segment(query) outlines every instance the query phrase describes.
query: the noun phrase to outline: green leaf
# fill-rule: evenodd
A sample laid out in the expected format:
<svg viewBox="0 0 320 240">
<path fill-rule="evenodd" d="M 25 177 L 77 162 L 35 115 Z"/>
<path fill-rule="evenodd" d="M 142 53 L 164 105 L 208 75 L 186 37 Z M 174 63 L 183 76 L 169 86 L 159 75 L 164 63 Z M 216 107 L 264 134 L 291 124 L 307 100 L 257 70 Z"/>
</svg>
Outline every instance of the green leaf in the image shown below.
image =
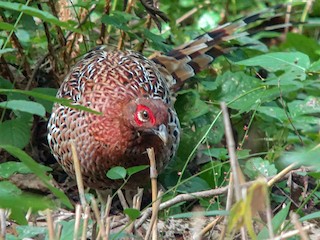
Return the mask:
<svg viewBox="0 0 320 240">
<path fill-rule="evenodd" d="M 227 149 L 223 148 L 209 148 L 211 149 L 206 149 L 202 151 L 205 155 L 216 158 L 222 160 L 228 159 L 227 158 L 228 153 Z"/>
<path fill-rule="evenodd" d="M 75 219 L 71 219 L 70 221 L 60 221 L 59 224 L 62 228 L 62 230 L 61 234 L 60 239 L 81 239 L 81 235 L 83 227 L 83 221 L 80 221 L 79 229 L 78 234 L 78 236 L 74 236 L 74 233 Z M 92 221 L 90 218 L 89 221 L 90 222 L 92 223 Z"/>
<path fill-rule="evenodd" d="M 230 171 L 230 166 L 228 163 L 219 161 L 220 160 L 214 160 L 216 161 L 211 161 L 202 166 L 201 167 L 201 174 L 198 176 L 203 179 L 209 184 L 212 189 L 226 185 L 229 182 L 225 180 L 228 176 L 228 172 Z"/>
<path fill-rule="evenodd" d="M 8 23 L 2 22 L 0 22 L 0 29 L 7 31 L 10 31 L 15 30 L 14 25 Z"/>
<path fill-rule="evenodd" d="M 226 71 L 225 73 L 217 77 L 216 81 L 219 87 L 216 92 L 219 101 L 232 102 L 228 107 L 239 110 L 244 111 L 248 111 L 255 108 L 259 103 L 265 89 L 261 84 L 261 81 L 256 78 L 249 76 L 242 72 L 238 72 L 234 73 L 230 71 Z"/>
<path fill-rule="evenodd" d="M 16 229 L 18 233 L 19 238 L 21 239 L 30 238 L 28 239 L 35 237 L 40 237 L 37 235 L 41 235 L 46 236 L 48 233 L 48 228 L 46 227 L 31 226 L 25 225 L 27 226 L 20 226 L 22 225 L 18 226 L 17 225 Z"/>
<path fill-rule="evenodd" d="M 308 114 L 312 114 L 319 113 L 320 111 L 320 97 L 318 97 L 308 96 L 306 99 L 302 100 L 295 100 L 287 104 L 291 115 L 294 119 L 295 118 L 302 115 Z"/>
<path fill-rule="evenodd" d="M 44 107 L 40 104 L 32 101 L 20 100 L 11 100 L 9 101 L 5 101 L 0 103 L 0 107 L 3 108 L 8 109 L 21 111 L 26 112 L 32 114 L 38 115 L 42 117 L 44 117 L 46 112 Z"/>
<path fill-rule="evenodd" d="M 14 52 L 18 50 L 11 48 L 6 48 L 4 49 L 0 49 L 0 55 L 2 55 L 9 52 Z"/>
<path fill-rule="evenodd" d="M 127 172 L 125 168 L 120 166 L 116 166 L 118 167 L 114 167 L 109 170 L 106 175 L 109 178 L 113 180 L 125 179 L 125 178 L 127 174 Z"/>
<path fill-rule="evenodd" d="M 67 207 L 72 208 L 72 205 L 69 200 L 67 196 L 61 191 L 53 186 L 51 182 L 52 182 L 52 177 L 48 176 L 46 170 L 41 165 L 36 162 L 27 154 L 22 150 L 16 147 L 8 145 L 2 145 L 1 143 L 0 147 L 8 152 L 13 156 L 17 158 L 27 166 L 45 185 L 54 195 L 60 199 L 62 203 L 66 205 Z"/>
<path fill-rule="evenodd" d="M 255 158 L 252 158 L 246 161 L 245 166 L 244 173 L 252 179 L 255 179 L 260 176 L 268 177 L 273 176 L 277 174 L 277 170 L 275 167 L 275 165 L 270 163 L 270 162 L 259 157 Z"/>
<path fill-rule="evenodd" d="M 57 89 L 49 88 L 35 88 L 31 90 L 34 92 L 38 92 L 36 93 L 44 94 L 50 96 L 55 97 L 57 92 Z M 49 101 L 46 100 L 41 98 L 35 97 L 34 96 L 35 101 L 41 104 L 45 107 L 47 113 L 48 111 L 50 114 L 53 106 L 53 102 Z"/>
<path fill-rule="evenodd" d="M 272 222 L 273 229 L 276 234 L 278 234 L 278 232 L 280 229 L 282 224 L 283 224 L 287 217 L 290 209 L 290 203 L 288 203 L 286 207 L 280 210 L 273 218 L 271 222 Z M 268 239 L 270 237 L 268 233 L 268 230 L 265 226 L 260 232 L 257 239 L 260 240 Z"/>
<path fill-rule="evenodd" d="M 0 144 L 6 144 L 14 146 L 22 149 L 23 148 L 28 144 L 31 136 L 31 129 L 30 131 L 31 126 L 28 123 L 28 122 L 23 119 L 19 119 L 8 120 L 4 122 L 0 123 Z"/>
<path fill-rule="evenodd" d="M 302 53 L 298 52 L 291 53 L 283 52 L 279 52 L 275 53 L 269 53 L 251 58 L 243 61 L 235 62 L 239 65 L 252 66 L 259 66 L 265 69 L 270 72 L 275 72 L 281 70 L 286 72 L 286 76 L 294 76 L 294 78 L 304 80 L 306 77 L 306 71 L 310 65 L 310 61 L 308 56 Z"/>
<path fill-rule="evenodd" d="M 153 33 L 149 30 L 147 29 L 143 29 L 143 32 L 145 36 L 150 42 L 152 46 L 153 47 L 157 50 L 161 51 L 166 52 L 170 51 L 171 49 L 168 45 L 164 43 L 165 41 L 165 40 L 161 35 L 157 35 Z"/>
<path fill-rule="evenodd" d="M 5 79 L 0 76 L 0 89 L 3 88 L 7 89 L 11 89 L 13 88 L 13 84 L 8 80 Z"/>
<path fill-rule="evenodd" d="M 30 208 L 34 211 L 44 210 L 53 206 L 51 201 L 42 197 L 44 196 L 33 195 L 24 193 L 13 184 L 7 181 L 0 181 L 0 208 L 11 209 L 11 215 L 9 216 L 20 224 L 27 224 L 27 220 L 25 218 L 26 213 Z"/>
<path fill-rule="evenodd" d="M 150 165 L 139 165 L 141 166 L 136 166 L 128 168 L 127 171 L 128 176 L 132 176 L 134 174 L 142 171 L 150 167 L 148 166 Z"/>
<path fill-rule="evenodd" d="M 320 73 L 320 59 L 312 63 L 308 70 L 308 72 L 313 72 Z"/>
<path fill-rule="evenodd" d="M 0 89 L 0 93 L 8 94 L 11 93 L 19 93 L 25 95 L 30 96 L 48 101 L 52 102 L 56 102 L 69 107 L 76 109 L 81 110 L 99 115 L 101 115 L 101 113 L 86 107 L 78 105 L 74 105 L 70 100 L 62 98 L 56 98 L 52 96 L 44 94 L 34 91 L 26 91 L 15 89 Z"/>
<path fill-rule="evenodd" d="M 317 171 L 320 171 L 320 162 L 318 161 L 320 154 L 320 148 L 315 148 L 307 147 L 309 148 L 304 148 L 298 149 L 295 151 L 290 152 L 286 152 L 282 157 L 281 160 L 283 164 L 288 165 L 293 163 L 297 164 L 310 166 L 315 167 Z"/>
<path fill-rule="evenodd" d="M 198 117 L 207 113 L 208 113 L 209 109 L 209 108 L 206 103 L 201 100 L 198 92 L 190 89 L 191 90 L 184 90 L 179 92 L 177 100 L 175 104 L 175 107 L 177 111 L 179 116 L 183 116 L 180 119 L 181 122 L 188 122 Z"/>
<path fill-rule="evenodd" d="M 128 26 L 127 22 L 131 20 L 138 20 L 139 18 L 130 14 L 124 12 L 114 11 L 109 15 L 105 15 L 101 18 L 101 22 L 107 24 L 114 26 L 115 28 L 127 31 L 131 30 Z"/>
<path fill-rule="evenodd" d="M 276 106 L 260 106 L 257 110 L 257 111 L 266 115 L 266 116 L 274 118 L 278 120 L 282 123 L 286 121 L 287 119 L 287 117 L 285 113 L 284 109 L 281 108 Z"/>
<path fill-rule="evenodd" d="M 131 221 L 133 221 L 140 217 L 141 213 L 138 209 L 130 208 L 125 208 L 123 212 L 127 215 L 128 215 Z"/>
<path fill-rule="evenodd" d="M 211 189 L 211 188 L 207 182 L 203 179 L 199 177 L 192 177 L 194 178 L 190 179 L 186 182 L 182 184 L 178 187 L 178 191 L 181 193 L 190 193 L 194 192 L 207 190 Z"/>
<path fill-rule="evenodd" d="M 0 1 L 0 8 L 8 9 L 20 12 L 22 12 L 28 15 L 39 18 L 44 21 L 50 23 L 51 23 L 75 32 L 79 32 L 79 30 L 73 27 L 68 23 L 67 22 L 63 22 L 58 19 L 50 13 L 46 11 L 39 10 L 39 9 L 28 6 L 21 4 L 12 2 Z"/>
<path fill-rule="evenodd" d="M 296 33 L 293 33 L 289 32 L 286 36 L 286 41 L 279 47 L 282 49 L 290 49 L 292 52 L 292 49 L 304 53 L 310 57 L 311 59 L 316 60 L 319 58 L 319 55 L 315 53 L 319 50 L 319 45 L 317 41 L 304 35 Z"/>
<path fill-rule="evenodd" d="M 307 215 L 300 218 L 299 221 L 302 222 L 309 221 L 315 219 L 319 219 L 320 217 L 320 211 L 318 211 Z"/>
<path fill-rule="evenodd" d="M 17 162 L 9 161 L 10 162 L 5 162 L 0 164 L 0 178 L 8 178 L 12 175 L 16 173 L 21 173 L 25 174 L 28 173 L 32 173 L 32 172 L 25 164 L 21 162 Z M 50 169 L 49 167 L 43 166 L 45 170 L 49 171 Z"/>
<path fill-rule="evenodd" d="M 205 11 L 197 20 L 197 28 L 201 30 L 207 29 L 208 30 L 212 29 L 213 27 L 217 26 L 218 23 L 221 19 L 220 14 L 219 14 L 215 11 Z"/>
</svg>

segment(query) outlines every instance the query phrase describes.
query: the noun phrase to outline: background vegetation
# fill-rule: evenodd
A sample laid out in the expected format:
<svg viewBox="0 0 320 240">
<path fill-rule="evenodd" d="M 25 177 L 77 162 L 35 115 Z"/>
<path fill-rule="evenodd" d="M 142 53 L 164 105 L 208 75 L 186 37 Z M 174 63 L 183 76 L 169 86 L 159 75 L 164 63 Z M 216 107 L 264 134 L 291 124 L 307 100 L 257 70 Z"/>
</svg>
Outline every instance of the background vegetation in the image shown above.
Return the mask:
<svg viewBox="0 0 320 240">
<path fill-rule="evenodd" d="M 229 185 L 230 163 L 225 143 L 224 130 L 219 102 L 224 101 L 228 103 L 237 149 L 239 163 L 247 181 L 273 176 L 292 163 L 299 169 L 290 175 L 290 182 L 286 178 L 270 188 L 264 196 L 270 198 L 275 234 L 295 228 L 288 220 L 282 229 L 279 225 L 288 218 L 290 210 L 296 212 L 303 220 L 320 218 L 319 206 L 320 132 L 320 63 L 319 26 L 320 1 L 315 1 L 310 9 L 309 1 L 293 7 L 290 21 L 309 23 L 289 27 L 289 33 L 277 32 L 265 32 L 261 29 L 252 37 L 239 38 L 236 43 L 243 45 L 227 56 L 219 57 L 209 69 L 190 79 L 177 94 L 176 108 L 182 125 L 182 139 L 177 156 L 160 178 L 162 185 L 169 190 L 163 198 L 167 200 L 180 193 L 190 193 L 223 187 Z M 130 2 L 114 0 L 108 9 L 108 1 L 81 1 L 72 3 L 63 0 L 42 2 L 30 1 L 0 1 L 0 201 L 0 208 L 11 209 L 10 219 L 21 225 L 14 234 L 7 234 L 8 240 L 45 234 L 46 228 L 27 227 L 26 214 L 30 208 L 34 214 L 39 210 L 58 207 L 71 208 L 72 204 L 62 191 L 52 185 L 52 177 L 60 183 L 61 174 L 49 151 L 46 140 L 46 123 L 49 116 L 56 91 L 71 66 L 87 51 L 99 44 L 141 51 L 146 57 L 157 51 L 167 51 L 221 24 L 279 3 L 278 1 L 226 1 L 160 0 L 159 6 L 162 13 L 146 7 L 140 1 Z M 194 205 L 200 205 L 203 211 L 225 210 L 226 196 L 218 195 L 210 198 L 199 198 L 193 202 L 176 204 L 163 214 L 163 218 L 191 211 Z M 43 192 L 40 187 L 22 186 L 21 182 L 29 183 L 31 173 L 39 177 L 49 192 Z M 267 233 L 260 229 L 257 233 L 260 239 L 264 239 Z M 25 176 L 22 181 L 15 178 L 19 173 Z M 245 213 L 234 221 L 241 222 Z M 306 169 L 299 168 L 300 165 L 311 166 Z M 284 20 L 280 17 L 275 21 Z"/>
</svg>

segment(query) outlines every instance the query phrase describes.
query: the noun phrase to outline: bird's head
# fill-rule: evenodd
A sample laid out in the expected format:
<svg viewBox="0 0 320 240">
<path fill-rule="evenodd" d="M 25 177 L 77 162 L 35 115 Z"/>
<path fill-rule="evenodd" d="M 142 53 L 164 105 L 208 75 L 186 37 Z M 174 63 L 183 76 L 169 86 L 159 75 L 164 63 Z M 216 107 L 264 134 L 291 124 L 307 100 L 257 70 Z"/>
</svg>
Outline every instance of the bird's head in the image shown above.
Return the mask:
<svg viewBox="0 0 320 240">
<path fill-rule="evenodd" d="M 129 123 L 130 126 L 143 135 L 144 134 L 154 134 L 158 136 L 162 140 L 165 145 L 168 140 L 167 123 L 168 125 L 168 107 L 162 100 L 158 100 L 147 98 L 139 98 L 129 102 L 125 107 L 124 116 L 125 120 Z"/>
</svg>

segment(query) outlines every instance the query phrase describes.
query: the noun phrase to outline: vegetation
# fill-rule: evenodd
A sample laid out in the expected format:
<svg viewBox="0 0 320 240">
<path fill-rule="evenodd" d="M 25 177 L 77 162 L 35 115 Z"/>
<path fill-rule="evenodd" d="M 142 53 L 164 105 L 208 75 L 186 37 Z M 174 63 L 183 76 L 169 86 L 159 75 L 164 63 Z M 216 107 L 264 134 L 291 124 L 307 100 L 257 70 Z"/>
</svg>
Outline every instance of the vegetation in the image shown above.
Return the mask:
<svg viewBox="0 0 320 240">
<path fill-rule="evenodd" d="M 290 21 L 306 23 L 288 28 L 289 34 L 282 31 L 266 32 L 261 28 L 255 34 L 237 39 L 231 44 L 239 46 L 227 56 L 220 57 L 206 70 L 189 80 L 177 94 L 176 108 L 182 126 L 182 139 L 176 159 L 158 179 L 167 190 L 162 196 L 162 202 L 171 200 L 181 196 L 181 200 L 159 212 L 159 218 L 164 222 L 182 218 L 189 218 L 191 223 L 200 217 L 212 221 L 227 214 L 227 222 L 220 222 L 220 234 L 222 226 L 227 226 L 227 236 L 236 236 L 243 226 L 251 239 L 264 239 L 284 233 L 295 233 L 294 239 L 303 238 L 311 222 L 319 222 L 320 214 L 319 172 L 320 168 L 320 50 L 319 25 L 320 1 L 315 1 L 312 6 L 308 2 L 293 5 Z M 72 4 L 66 0 L 40 2 L 7 0 L 0 2 L 0 101 L 0 208 L 9 210 L 0 210 L 0 224 L 7 217 L 9 222 L 17 224 L 6 228 L 15 230 L 6 234 L 6 239 L 38 238 L 54 238 L 50 224 L 51 214 L 47 211 L 48 226 L 43 227 L 35 220 L 41 210 L 73 209 L 71 201 L 52 181 L 59 181 L 59 171 L 50 154 L 46 141 L 46 124 L 53 102 L 69 103 L 55 98 L 56 90 L 72 65 L 85 53 L 98 44 L 141 51 L 146 57 L 158 51 L 168 51 L 221 24 L 268 7 L 266 3 L 258 1 L 222 1 L 213 4 L 208 1 L 176 0 L 160 0 L 160 13 L 144 4 L 149 1 L 111 1 L 80 1 Z M 233 134 L 237 149 L 236 154 L 240 168 L 232 165 L 230 144 L 227 151 L 224 122 L 219 102 L 227 102 L 232 128 L 229 132 Z M 228 207 L 227 190 L 242 183 L 248 187 L 244 196 L 236 196 L 232 208 Z M 75 218 L 61 221 L 55 226 L 63 226 L 60 235 L 61 239 L 72 239 Z M 132 169 L 115 168 L 106 175 L 114 179 L 125 179 L 145 167 Z M 30 186 L 30 174 L 36 175 L 47 191 Z M 130 208 L 124 211 L 133 221 L 144 213 Z M 115 239 L 123 237 L 125 227 L 109 237 Z M 203 221 L 196 233 L 209 234 L 204 230 L 207 222 Z M 209 225 L 213 229 L 209 236 L 217 238 L 217 226 Z M 0 230 L 0 239 L 5 236 L 3 226 Z M 24 181 L 15 180 L 21 173 Z M 86 228 L 81 222 L 79 233 Z M 94 198 L 88 193 L 86 201 Z M 267 222 L 274 229 L 268 231 Z M 229 181 L 231 171 L 234 181 Z M 208 190 L 207 196 L 200 194 Z M 21 187 L 25 180 L 27 186 Z M 284 20 L 280 17 L 272 20 Z M 199 214 L 195 214 L 195 205 Z"/>
</svg>

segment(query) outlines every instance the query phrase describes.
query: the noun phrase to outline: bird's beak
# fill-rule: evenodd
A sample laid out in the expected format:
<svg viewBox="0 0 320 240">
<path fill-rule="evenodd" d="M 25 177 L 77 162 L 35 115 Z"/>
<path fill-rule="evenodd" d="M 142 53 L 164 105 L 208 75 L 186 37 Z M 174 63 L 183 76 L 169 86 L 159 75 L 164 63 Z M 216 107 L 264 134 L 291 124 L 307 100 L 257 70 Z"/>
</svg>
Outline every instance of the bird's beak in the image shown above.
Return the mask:
<svg viewBox="0 0 320 240">
<path fill-rule="evenodd" d="M 168 132 L 166 126 L 163 124 L 162 124 L 157 128 L 159 129 L 155 129 L 154 132 L 163 142 L 165 146 L 166 145 L 168 141 Z"/>
</svg>

